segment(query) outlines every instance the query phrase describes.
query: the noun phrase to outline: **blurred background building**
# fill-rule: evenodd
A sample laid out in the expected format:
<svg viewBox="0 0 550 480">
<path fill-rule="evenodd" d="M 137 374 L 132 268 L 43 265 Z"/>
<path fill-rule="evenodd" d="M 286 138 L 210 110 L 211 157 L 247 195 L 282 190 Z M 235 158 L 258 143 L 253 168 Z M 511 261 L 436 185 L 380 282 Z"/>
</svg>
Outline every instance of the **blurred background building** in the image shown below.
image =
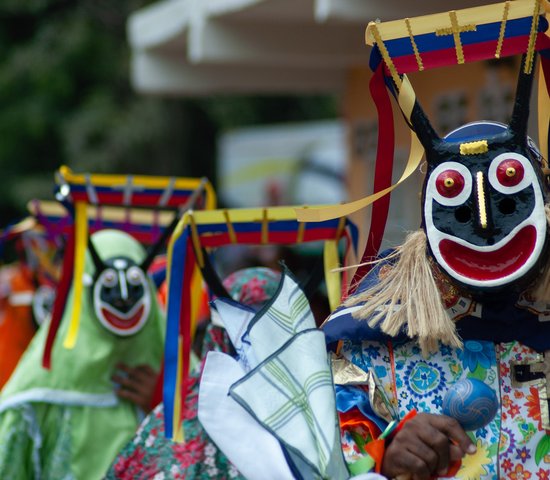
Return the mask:
<svg viewBox="0 0 550 480">
<path fill-rule="evenodd" d="M 222 198 L 232 206 L 242 206 L 251 199 L 257 205 L 260 191 L 264 194 L 263 203 L 335 203 L 364 196 L 372 191 L 372 177 L 377 139 L 377 119 L 368 88 L 370 73 L 368 65 L 370 49 L 364 43 L 365 28 L 369 21 L 379 19 L 384 21 L 436 12 L 441 9 L 441 1 L 406 2 L 393 0 L 163 0 L 133 13 L 128 20 L 128 39 L 132 49 L 131 78 L 134 88 L 143 94 L 173 97 L 200 97 L 224 94 L 326 94 L 336 98 L 339 123 L 245 130 L 223 136 L 217 162 L 218 185 Z M 480 118 L 505 121 L 510 113 L 516 72 L 514 62 L 504 61 L 484 64 L 473 64 L 410 76 L 419 99 L 442 135 L 467 121 Z M 418 173 L 392 194 L 392 204 L 386 234 L 386 245 L 400 243 L 406 231 L 416 229 L 421 221 L 417 197 L 422 173 Z M 394 176 L 398 179 L 407 158 L 409 135 L 396 109 L 397 144 Z M 495 2 L 479 0 L 454 0 L 445 2 L 445 9 L 463 8 Z M 364 233 L 368 226 L 369 214 L 367 210 L 357 214 L 355 219 Z"/>
<path fill-rule="evenodd" d="M 51 198 L 52 172 L 63 163 L 78 171 L 209 176 L 227 205 L 296 203 L 327 203 L 359 198 L 370 193 L 377 135 L 376 115 L 369 94 L 368 48 L 364 43 L 364 31 L 369 20 L 388 20 L 440 11 L 441 1 L 404 2 L 397 0 L 124 0 L 117 2 L 83 0 L 5 0 L 0 7 L 0 53 L 0 167 L 0 220 L 3 225 L 23 215 L 26 202 L 33 197 Z M 514 62 L 501 61 L 432 71 L 410 76 L 418 96 L 441 134 L 470 119 L 507 120 L 516 74 Z M 421 171 L 393 193 L 386 243 L 398 243 L 406 230 L 415 229 L 421 221 L 416 201 L 409 200 L 419 194 Z M 397 144 L 394 178 L 399 178 L 408 147 L 408 132 L 396 110 Z M 461 8 L 494 2 L 485 0 L 448 0 L 445 9 Z M 368 227 L 369 209 L 355 215 L 363 231 Z"/>
</svg>

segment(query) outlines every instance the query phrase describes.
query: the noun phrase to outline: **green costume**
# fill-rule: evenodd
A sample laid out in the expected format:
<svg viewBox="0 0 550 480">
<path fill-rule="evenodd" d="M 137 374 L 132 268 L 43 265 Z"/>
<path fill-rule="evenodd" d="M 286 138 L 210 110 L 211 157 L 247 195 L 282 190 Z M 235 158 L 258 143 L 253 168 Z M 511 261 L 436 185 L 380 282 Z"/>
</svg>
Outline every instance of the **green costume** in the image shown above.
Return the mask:
<svg viewBox="0 0 550 480">
<path fill-rule="evenodd" d="M 89 286 L 84 288 L 79 335 L 74 349 L 65 349 L 62 344 L 67 332 L 72 303 L 72 291 L 69 297 L 57 339 L 53 348 L 52 370 L 41 368 L 41 360 L 48 328 L 41 328 L 0 396 L 0 478 L 15 480 L 43 479 L 60 480 L 93 480 L 102 478 L 116 455 L 134 434 L 140 420 L 140 413 L 134 405 L 117 397 L 111 378 L 119 362 L 133 367 L 145 363 L 158 370 L 162 356 L 164 321 L 154 293 L 154 288 L 149 281 L 151 292 L 151 308 L 148 320 L 140 331 L 130 336 L 117 336 L 103 327 L 95 316 Z M 124 256 L 138 263 L 144 259 L 145 251 L 137 241 L 122 232 L 103 230 L 92 237 L 95 247 L 102 259 Z M 93 275 L 93 262 L 86 258 L 86 273 Z"/>
</svg>

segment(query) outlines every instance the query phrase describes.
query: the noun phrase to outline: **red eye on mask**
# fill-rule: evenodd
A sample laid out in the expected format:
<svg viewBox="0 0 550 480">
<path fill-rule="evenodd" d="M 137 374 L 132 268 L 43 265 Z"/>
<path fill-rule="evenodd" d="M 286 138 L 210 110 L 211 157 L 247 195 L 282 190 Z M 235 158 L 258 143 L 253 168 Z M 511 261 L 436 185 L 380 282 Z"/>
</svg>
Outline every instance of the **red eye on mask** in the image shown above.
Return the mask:
<svg viewBox="0 0 550 480">
<path fill-rule="evenodd" d="M 438 175 L 436 179 L 435 185 L 438 192 L 441 196 L 448 198 L 453 198 L 459 195 L 463 191 L 465 182 L 464 178 L 462 174 L 456 170 L 445 170 Z"/>
<path fill-rule="evenodd" d="M 501 185 L 508 187 L 513 187 L 519 184 L 523 180 L 524 176 L 524 168 L 521 162 L 517 160 L 513 159 L 508 159 L 501 162 L 498 166 L 496 170 L 496 176 Z"/>
</svg>

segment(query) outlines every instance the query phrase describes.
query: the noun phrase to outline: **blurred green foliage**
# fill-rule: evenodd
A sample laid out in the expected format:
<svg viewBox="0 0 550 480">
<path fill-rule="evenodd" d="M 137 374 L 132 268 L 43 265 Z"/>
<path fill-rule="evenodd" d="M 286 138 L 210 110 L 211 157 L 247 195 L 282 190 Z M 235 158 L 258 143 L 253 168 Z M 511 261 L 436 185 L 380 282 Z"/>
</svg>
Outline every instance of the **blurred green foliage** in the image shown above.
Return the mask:
<svg viewBox="0 0 550 480">
<path fill-rule="evenodd" d="M 0 227 L 25 213 L 25 204 L 31 197 L 52 198 L 53 171 L 64 163 L 79 171 L 171 175 L 207 176 L 215 182 L 216 137 L 221 131 L 239 126 L 336 117 L 336 100 L 331 97 L 234 97 L 191 99 L 165 99 L 140 96 L 133 92 L 129 83 L 129 50 L 126 40 L 126 19 L 131 12 L 151 2 L 132 0 L 109 1 L 105 0 L 2 0 L 0 8 Z"/>
</svg>

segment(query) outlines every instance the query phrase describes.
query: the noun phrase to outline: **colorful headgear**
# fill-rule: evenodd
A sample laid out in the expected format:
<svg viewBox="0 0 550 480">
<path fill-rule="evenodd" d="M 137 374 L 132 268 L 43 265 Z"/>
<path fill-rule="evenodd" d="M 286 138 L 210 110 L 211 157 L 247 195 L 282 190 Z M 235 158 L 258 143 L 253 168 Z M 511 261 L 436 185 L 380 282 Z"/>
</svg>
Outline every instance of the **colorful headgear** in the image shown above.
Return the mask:
<svg viewBox="0 0 550 480">
<path fill-rule="evenodd" d="M 341 301 L 341 276 L 333 270 L 339 266 L 339 255 L 338 244 L 341 239 L 347 239 L 347 251 L 356 249 L 357 233 L 355 225 L 345 217 L 318 223 L 298 222 L 294 207 L 273 207 L 267 208 L 212 210 L 198 212 L 190 211 L 185 214 L 172 237 L 168 251 L 169 279 L 169 291 L 167 305 L 167 327 L 163 395 L 165 419 L 165 429 L 167 437 L 181 439 L 181 408 L 186 392 L 185 386 L 189 370 L 191 344 L 201 301 L 201 287 L 203 274 L 214 294 L 227 296 L 227 292 L 217 293 L 220 282 L 216 274 L 210 275 L 207 249 L 239 244 L 246 245 L 296 245 L 313 242 L 324 241 L 324 263 L 329 302 L 334 309 Z"/>
<path fill-rule="evenodd" d="M 538 50 L 541 54 L 539 97 L 539 135 L 543 157 L 547 158 L 550 111 L 547 85 L 550 80 L 550 38 L 544 34 L 548 26 L 542 0 L 519 0 L 491 5 L 389 22 L 370 22 L 366 34 L 367 43 L 373 45 L 370 64 L 374 73 L 370 87 L 379 114 L 378 145 L 375 175 L 375 194 L 350 204 L 329 209 L 310 209 L 297 212 L 301 220 L 327 219 L 342 213 L 347 214 L 374 202 L 369 236 L 363 260 L 367 261 L 376 255 L 381 242 L 389 205 L 388 193 L 417 169 L 425 151 L 428 168 L 423 193 L 423 225 L 428 239 L 429 253 L 451 280 L 476 296 L 512 285 L 522 288 L 538 272 L 546 257 L 548 228 L 544 208 L 547 192 L 546 171 L 527 136 L 530 98 Z M 504 57 L 523 53 L 521 69 L 511 122 L 503 127 L 490 122 L 465 126 L 440 139 L 420 106 L 406 74 L 442 66 Z M 411 151 L 404 173 L 396 184 L 391 185 L 393 154 L 393 121 L 388 90 L 394 95 L 411 129 Z M 368 271 L 371 265 L 365 264 L 357 270 L 355 286 Z"/>
<path fill-rule="evenodd" d="M 37 326 L 41 325 L 50 314 L 56 284 L 59 278 L 59 268 L 58 261 L 61 238 L 52 232 L 35 217 L 28 217 L 0 232 L 0 253 L 4 242 L 17 239 L 24 253 L 21 257 L 22 264 L 32 279 L 35 289 L 32 296 L 32 316 Z"/>
<path fill-rule="evenodd" d="M 61 167 L 56 176 L 58 187 L 57 198 L 72 214 L 69 218 L 62 276 L 59 283 L 44 351 L 43 366 L 49 369 L 53 343 L 62 318 L 69 289 L 74 279 L 71 324 L 64 341 L 65 348 L 74 348 L 77 338 L 82 301 L 85 258 L 87 248 L 95 265 L 95 276 L 91 279 L 94 308 L 101 324 L 117 335 L 133 335 L 143 327 L 151 302 L 146 289 L 147 270 L 175 227 L 180 215 L 188 208 L 212 208 L 215 204 L 215 194 L 209 182 L 205 179 L 123 175 L 75 174 L 67 167 Z M 139 264 L 124 256 L 102 260 L 89 236 L 89 231 L 98 230 L 98 226 L 105 222 L 114 222 L 116 227 L 123 231 L 142 234 L 143 222 L 133 223 L 131 211 L 137 208 L 156 209 L 150 225 L 145 225 L 150 246 L 146 256 Z M 110 211 L 108 217 L 115 217 L 105 219 L 101 209 L 106 206 L 119 206 L 123 212 L 123 219 L 116 219 L 118 211 Z M 167 225 L 160 221 L 162 211 L 171 211 L 172 221 Z M 90 206 L 94 207 L 95 221 L 90 219 Z"/>
</svg>

